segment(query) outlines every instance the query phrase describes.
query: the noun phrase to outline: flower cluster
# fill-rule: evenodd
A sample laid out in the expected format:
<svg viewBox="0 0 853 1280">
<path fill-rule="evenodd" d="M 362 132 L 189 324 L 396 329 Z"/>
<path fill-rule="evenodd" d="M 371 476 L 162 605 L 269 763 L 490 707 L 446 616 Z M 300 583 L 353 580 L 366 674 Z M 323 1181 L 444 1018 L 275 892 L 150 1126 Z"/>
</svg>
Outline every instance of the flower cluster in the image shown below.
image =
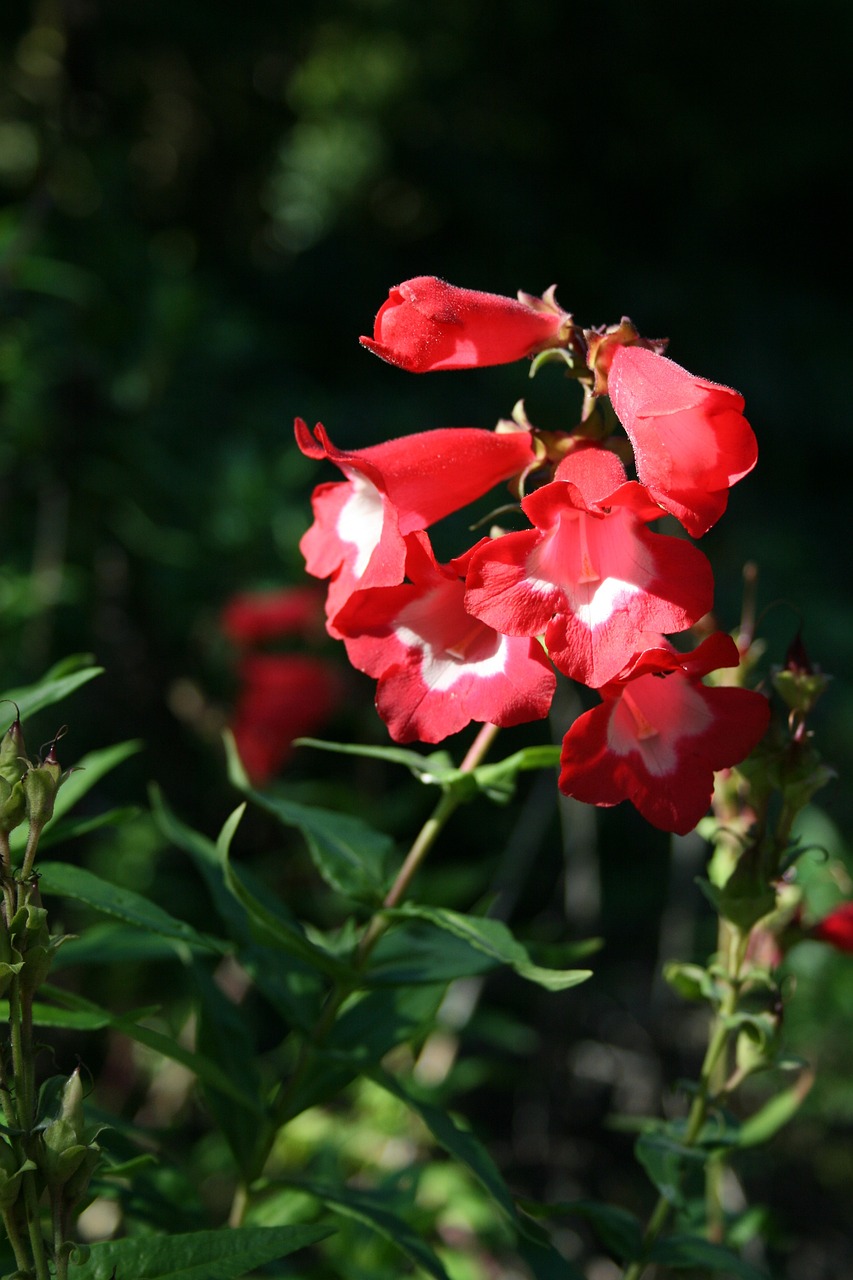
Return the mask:
<svg viewBox="0 0 853 1280">
<path fill-rule="evenodd" d="M 737 392 L 693 376 L 661 353 L 665 344 L 642 338 L 629 320 L 605 329 L 581 330 L 553 296 L 504 298 L 421 276 L 394 288 L 376 318 L 374 335 L 361 343 L 391 364 L 416 373 L 499 364 L 535 356 L 535 364 L 558 359 L 583 388 L 583 413 L 569 431 L 543 432 L 530 425 L 522 410 L 492 431 L 473 428 L 436 429 L 351 451 L 334 447 L 323 427 L 296 422 L 296 441 L 304 454 L 336 465 L 346 479 L 318 486 L 313 497 L 314 522 L 301 543 L 309 573 L 330 580 L 326 603 L 327 630 L 345 643 L 352 665 L 378 680 L 377 707 L 395 741 L 435 743 L 473 721 L 508 726 L 547 715 L 559 672 L 599 692 L 602 704 L 580 716 L 563 739 L 560 787 L 566 794 L 607 807 L 628 798 L 651 823 L 666 830 L 688 832 L 708 809 L 715 771 L 739 763 L 762 737 L 770 715 L 765 697 L 742 688 L 706 684 L 703 677 L 740 661 L 731 638 L 714 633 L 690 653 L 678 651 L 667 637 L 692 628 L 713 606 L 713 575 L 705 555 L 685 537 L 653 531 L 649 526 L 669 513 L 695 538 L 707 531 L 725 511 L 729 489 L 757 463 L 756 443 Z M 500 528 L 444 565 L 436 561 L 427 529 L 507 481 L 530 528 L 515 532 Z"/>
</svg>

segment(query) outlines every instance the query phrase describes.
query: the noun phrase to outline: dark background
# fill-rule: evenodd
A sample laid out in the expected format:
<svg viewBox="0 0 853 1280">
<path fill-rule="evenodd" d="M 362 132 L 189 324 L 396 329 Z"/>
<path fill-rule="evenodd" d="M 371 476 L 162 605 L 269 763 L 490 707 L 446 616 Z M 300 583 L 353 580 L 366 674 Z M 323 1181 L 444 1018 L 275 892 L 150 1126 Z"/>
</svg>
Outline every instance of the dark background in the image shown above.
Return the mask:
<svg viewBox="0 0 853 1280">
<path fill-rule="evenodd" d="M 212 833 L 231 805 L 217 735 L 234 694 L 233 658 L 217 627 L 218 610 L 235 590 L 302 581 L 297 541 L 309 520 L 308 494 L 322 474 L 292 446 L 292 416 L 323 421 L 337 444 L 354 446 L 439 425 L 492 426 L 524 394 L 533 413 L 559 426 L 568 399 L 559 373 L 549 368 L 529 387 L 523 366 L 415 379 L 381 364 L 357 345 L 393 283 L 423 273 L 506 295 L 558 286 L 558 300 L 584 324 L 612 323 L 627 313 L 646 335 L 670 337 L 669 355 L 699 375 L 739 388 L 761 448 L 758 470 L 733 492 L 726 518 L 702 542 L 716 569 L 720 625 L 736 625 L 744 561 L 759 564 L 758 604 L 770 662 L 780 662 L 799 625 L 812 659 L 836 676 L 818 719 L 821 747 L 842 776 L 823 795 L 832 852 L 844 858 L 853 762 L 850 679 L 849 328 L 841 284 L 851 225 L 849 67 L 853 13 L 847 3 L 571 4 L 456 0 L 343 0 L 310 4 L 13 0 L 0 10 L 0 529 L 0 627 L 7 687 L 30 680 L 67 652 L 92 651 L 107 674 L 73 703 L 63 759 L 123 737 L 144 737 L 149 748 L 104 801 L 140 801 L 152 776 L 191 820 Z M 640 1052 L 670 1081 L 685 1065 L 671 1059 L 671 1009 L 648 1007 L 658 1039 L 641 1030 L 637 1010 L 651 1000 L 667 900 L 667 844 L 621 813 L 605 815 L 592 873 L 604 896 L 586 895 L 564 871 L 556 819 L 543 823 L 539 869 L 517 873 L 518 912 L 537 929 L 600 931 L 607 940 L 598 995 L 585 986 L 543 1036 L 541 1050 L 565 1091 L 538 1116 L 545 1130 L 578 1133 L 564 1067 L 586 1042 Z M 853 961 L 831 958 L 823 1007 L 793 1015 L 825 1064 L 827 1084 L 799 1135 L 777 1140 L 781 1154 L 756 1172 L 757 1194 L 776 1202 L 793 1278 L 837 1275 L 853 1172 L 843 1061 L 849 1047 Z M 143 841 L 110 874 L 181 893 L 181 875 Z M 607 1181 L 627 1152 L 600 1135 L 572 1148 L 580 1183 Z M 380 741 L 368 681 L 352 676 L 352 694 L 332 731 Z M 560 1182 L 559 1159 L 545 1139 L 532 1147 L 540 1192 Z M 457 896 L 463 897 L 468 836 L 464 818 L 457 834 Z M 388 809 L 390 780 L 369 775 L 376 805 Z M 594 1116 L 612 1102 L 613 1083 L 598 1081 Z M 689 874 L 685 914 L 695 924 Z"/>
</svg>

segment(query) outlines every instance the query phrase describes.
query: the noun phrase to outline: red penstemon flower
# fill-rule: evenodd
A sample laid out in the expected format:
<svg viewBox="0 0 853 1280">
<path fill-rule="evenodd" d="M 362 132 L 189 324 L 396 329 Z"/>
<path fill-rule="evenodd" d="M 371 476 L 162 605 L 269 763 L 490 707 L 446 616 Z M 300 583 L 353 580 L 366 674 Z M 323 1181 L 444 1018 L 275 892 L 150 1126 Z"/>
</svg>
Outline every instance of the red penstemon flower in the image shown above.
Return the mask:
<svg viewBox="0 0 853 1280">
<path fill-rule="evenodd" d="M 611 402 L 633 445 L 638 477 L 658 504 L 676 516 L 694 538 L 703 535 L 719 518 L 727 506 L 729 488 L 753 469 L 757 460 L 757 440 L 742 413 L 743 397 L 729 388 L 697 378 L 672 361 L 640 346 L 618 346 L 612 356 L 607 383 Z"/>
<path fill-rule="evenodd" d="M 502 635 L 466 612 L 464 574 L 471 552 L 443 566 L 437 563 L 425 533 L 413 534 L 407 540 L 407 583 L 393 587 L 358 591 L 337 617 L 352 665 L 378 679 L 376 706 L 392 737 L 401 743 L 416 740 L 434 743 L 465 727 L 470 721 L 489 722 L 505 727 L 546 716 L 555 690 L 555 676 L 539 644 L 532 640 Z"/>
<path fill-rule="evenodd" d="M 686 835 L 709 809 L 715 771 L 741 762 L 763 736 L 769 722 L 769 704 L 761 694 L 739 688 L 704 686 L 702 677 L 721 667 L 736 666 L 740 657 L 731 637 L 716 632 L 689 654 L 679 654 L 669 647 L 651 648 L 637 655 L 620 676 L 600 690 L 603 704 L 580 716 L 565 735 L 561 756 L 560 789 L 566 794 L 598 806 L 610 806 L 629 799 L 652 826 Z"/>
<path fill-rule="evenodd" d="M 596 688 L 615 678 L 638 649 L 640 634 L 683 631 L 710 609 L 714 592 L 710 565 L 699 550 L 683 540 L 650 532 L 645 525 L 661 513 L 640 484 L 626 481 L 624 469 L 613 453 L 592 445 L 572 452 L 557 468 L 557 479 L 526 498 L 521 506 L 536 529 L 505 535 L 486 544 L 471 558 L 466 605 L 471 613 L 508 635 L 544 635 L 549 654 L 561 672 Z"/>
<path fill-rule="evenodd" d="M 552 290 L 541 299 L 522 294 L 518 300 L 454 286 L 434 277 L 414 278 L 394 287 L 376 317 L 373 338 L 361 337 L 361 344 L 390 363 L 412 372 L 480 367 L 513 362 L 560 343 L 571 324 L 571 317 L 556 305 Z"/>
<path fill-rule="evenodd" d="M 659 353 L 665 343 L 644 339 L 626 317 L 615 327 L 580 330 L 549 293 L 513 299 L 459 288 L 432 277 L 418 277 L 392 289 L 363 345 L 390 362 L 413 372 L 492 365 L 556 349 L 584 388 L 584 420 L 577 430 L 499 436 L 471 429 L 428 432 L 347 453 L 335 448 L 319 425 L 313 435 L 297 420 L 298 445 L 308 456 L 332 460 L 347 480 L 318 487 L 313 498 L 315 522 L 301 542 L 309 572 L 329 579 L 327 630 L 344 639 L 353 665 L 378 679 L 377 706 L 396 740 L 437 742 L 474 719 L 508 726 L 546 714 L 556 680 L 544 652 L 564 674 L 601 691 L 602 705 L 580 717 L 564 738 L 560 785 L 566 793 L 602 806 L 629 799 L 653 824 L 668 830 L 687 832 L 709 807 L 714 772 L 743 760 L 767 727 L 768 705 L 763 696 L 738 688 L 706 687 L 702 678 L 715 668 L 738 663 L 737 649 L 729 638 L 715 635 L 689 654 L 678 654 L 664 637 L 691 628 L 712 607 L 713 579 L 706 557 L 685 539 L 650 532 L 650 523 L 671 512 L 693 537 L 705 533 L 725 509 L 729 489 L 756 465 L 756 445 L 737 392 L 693 376 Z M 532 529 L 495 535 L 445 565 L 437 564 L 424 530 L 503 480 L 536 472 L 540 485 L 520 502 Z M 629 480 L 621 461 L 628 443 L 606 439 L 615 418 L 599 401 L 607 393 L 632 445 L 638 480 Z"/>
<path fill-rule="evenodd" d="M 355 588 L 397 585 L 403 581 L 406 553 L 404 535 L 425 528 L 483 495 L 497 484 L 525 470 L 534 459 L 529 431 L 494 432 L 471 428 L 449 428 L 421 433 L 353 451 L 338 450 L 318 423 L 313 436 L 300 418 L 295 425 L 297 443 L 306 456 L 330 459 L 344 472 L 348 480 L 317 486 L 312 499 L 315 521 L 300 543 L 309 573 L 321 578 L 332 577 L 327 602 L 328 631 L 339 637 L 334 619 Z"/>
<path fill-rule="evenodd" d="M 240 758 L 249 777 L 255 785 L 261 785 L 277 773 L 290 757 L 293 740 L 318 730 L 329 720 L 342 694 L 340 677 L 331 665 L 320 658 L 304 654 L 250 653 L 241 658 L 238 668 L 240 688 L 231 723 L 231 727 Z"/>
<path fill-rule="evenodd" d="M 223 633 L 232 643 L 240 646 L 259 643 L 287 634 L 310 633 L 316 630 L 322 616 L 322 598 L 317 587 L 307 586 L 236 594 L 228 601 L 221 614 L 220 623 Z"/>
</svg>

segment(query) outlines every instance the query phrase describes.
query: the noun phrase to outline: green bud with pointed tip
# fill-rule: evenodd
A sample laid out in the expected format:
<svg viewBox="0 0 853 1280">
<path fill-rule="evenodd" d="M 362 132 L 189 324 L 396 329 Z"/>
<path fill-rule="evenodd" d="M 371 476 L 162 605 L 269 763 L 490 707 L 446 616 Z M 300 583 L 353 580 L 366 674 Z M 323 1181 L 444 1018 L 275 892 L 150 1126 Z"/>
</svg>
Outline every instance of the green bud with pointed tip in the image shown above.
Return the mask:
<svg viewBox="0 0 853 1280">
<path fill-rule="evenodd" d="M 20 780 L 29 767 L 25 743 L 19 718 L 17 716 L 15 720 L 0 740 L 0 780 L 4 781 L 11 785 Z"/>
<path fill-rule="evenodd" d="M 53 815 L 56 794 L 63 780 L 62 768 L 56 756 L 54 744 L 41 764 L 29 769 L 22 781 L 27 810 L 27 816 L 31 825 L 39 829 L 43 828 Z"/>
</svg>

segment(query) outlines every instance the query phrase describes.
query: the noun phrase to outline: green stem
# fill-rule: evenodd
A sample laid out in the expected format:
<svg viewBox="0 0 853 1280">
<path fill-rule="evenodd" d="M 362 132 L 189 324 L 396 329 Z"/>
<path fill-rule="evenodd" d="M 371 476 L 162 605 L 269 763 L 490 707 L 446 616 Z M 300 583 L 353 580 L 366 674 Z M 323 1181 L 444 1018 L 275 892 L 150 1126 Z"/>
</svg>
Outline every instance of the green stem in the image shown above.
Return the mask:
<svg viewBox="0 0 853 1280">
<path fill-rule="evenodd" d="M 14 1208 L 3 1209 L 2 1215 L 8 1239 L 14 1253 L 17 1266 L 19 1271 L 26 1272 L 30 1266 L 30 1257 L 20 1233 L 15 1215 Z"/>
<path fill-rule="evenodd" d="M 395 907 L 406 893 L 415 875 L 449 819 L 463 800 L 460 794 L 449 790 L 443 792 L 435 808 L 418 833 L 378 911 L 372 916 L 356 950 L 355 969 L 357 974 L 361 972 L 373 948 L 388 926 L 388 922 L 381 912 Z M 314 1051 L 320 1047 L 333 1026 L 341 1005 L 354 988 L 353 984 L 343 984 L 338 981 L 329 993 L 319 1019 L 310 1036 L 303 1040 L 291 1075 L 281 1086 L 272 1106 L 272 1123 L 269 1136 L 262 1143 L 255 1164 L 258 1177 L 268 1159 L 277 1133 L 289 1117 L 288 1110 L 294 1095 L 306 1076 L 311 1064 Z M 461 772 L 471 772 L 481 763 L 499 731 L 498 726 L 484 723 L 460 765 Z M 229 1216 L 229 1226 L 238 1228 L 243 1222 L 249 1201 L 249 1185 L 255 1178 L 250 1178 L 236 1187 Z"/>
<path fill-rule="evenodd" d="M 690 1108 L 681 1145 L 687 1147 L 694 1147 L 706 1122 L 710 1107 L 718 1093 L 716 1082 L 725 1063 L 725 1054 L 730 1034 L 729 1021 L 736 1010 L 740 989 L 740 973 L 746 950 L 748 936 L 721 920 L 721 949 L 725 956 L 728 981 L 726 991 L 712 1024 L 710 1037 L 700 1072 L 697 1091 Z M 651 1214 L 644 1233 L 640 1258 L 631 1263 L 623 1274 L 623 1280 L 640 1280 L 648 1265 L 649 1254 L 670 1216 L 673 1204 L 662 1194 L 658 1199 Z"/>
</svg>

